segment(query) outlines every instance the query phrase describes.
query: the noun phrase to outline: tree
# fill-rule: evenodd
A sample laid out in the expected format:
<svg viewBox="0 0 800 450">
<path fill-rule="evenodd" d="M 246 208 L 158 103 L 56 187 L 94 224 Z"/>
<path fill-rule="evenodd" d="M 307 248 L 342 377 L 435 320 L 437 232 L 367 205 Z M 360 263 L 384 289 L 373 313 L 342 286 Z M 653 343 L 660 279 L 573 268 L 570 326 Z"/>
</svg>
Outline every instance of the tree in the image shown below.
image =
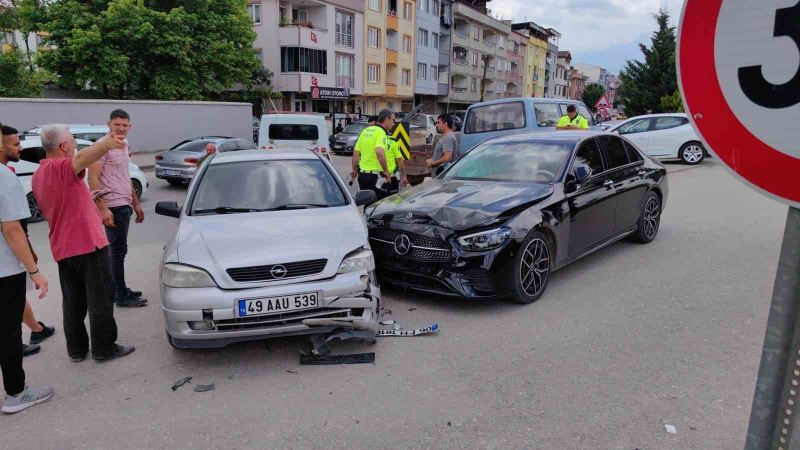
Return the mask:
<svg viewBox="0 0 800 450">
<path fill-rule="evenodd" d="M 601 85 L 594 83 L 587 85 L 584 91 L 582 96 L 582 100 L 589 108 L 593 109 L 598 100 L 605 94 L 605 89 Z"/>
<path fill-rule="evenodd" d="M 6 8 L 0 8 L 0 29 L 7 30 L 17 30 L 22 34 L 25 51 L 25 59 L 31 72 L 35 70 L 33 59 L 33 54 L 30 48 L 28 40 L 30 34 L 40 31 L 44 21 L 45 10 L 40 0 L 8 0 Z"/>
<path fill-rule="evenodd" d="M 640 48 L 644 56 L 644 62 L 636 60 L 628 60 L 620 75 L 622 83 L 618 94 L 621 103 L 629 114 L 636 115 L 652 112 L 663 112 L 661 98 L 672 96 L 678 90 L 675 59 L 676 45 L 676 35 L 674 27 L 669 26 L 670 15 L 668 10 L 662 8 L 654 17 L 658 25 L 658 30 L 653 33 L 650 48 L 640 43 Z"/>
<path fill-rule="evenodd" d="M 258 105 L 260 111 L 264 111 L 268 109 L 267 104 L 268 99 L 278 99 L 282 97 L 282 93 L 272 91 L 271 86 L 271 81 L 274 74 L 267 68 L 261 67 L 252 72 L 250 79 L 243 84 L 243 90 L 241 96 L 243 101 L 249 102 L 254 105 Z"/>
<path fill-rule="evenodd" d="M 684 109 L 680 93 L 677 89 L 672 96 L 665 96 L 661 98 L 660 102 L 661 112 L 684 112 Z"/>
<path fill-rule="evenodd" d="M 0 97 L 37 97 L 41 96 L 44 86 L 48 78 L 48 74 L 43 71 L 30 71 L 26 65 L 22 54 L 16 46 L 13 46 L 5 52 L 0 52 Z"/>
<path fill-rule="evenodd" d="M 246 83 L 260 63 L 252 49 L 255 33 L 243 0 L 62 0 L 48 6 L 46 28 L 50 35 L 46 41 L 55 48 L 42 53 L 41 64 L 59 75 L 59 84 L 68 89 L 95 88 L 110 96 L 148 98 L 171 100 L 199 100 L 218 97 L 220 93 L 237 85 Z"/>
</svg>

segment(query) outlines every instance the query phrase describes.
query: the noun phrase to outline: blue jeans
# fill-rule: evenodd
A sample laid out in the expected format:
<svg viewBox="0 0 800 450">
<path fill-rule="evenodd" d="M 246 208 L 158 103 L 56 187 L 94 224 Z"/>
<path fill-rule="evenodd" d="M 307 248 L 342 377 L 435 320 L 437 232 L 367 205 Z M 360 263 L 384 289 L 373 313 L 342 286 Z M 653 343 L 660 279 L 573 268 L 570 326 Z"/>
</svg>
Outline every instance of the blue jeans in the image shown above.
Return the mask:
<svg viewBox="0 0 800 450">
<path fill-rule="evenodd" d="M 127 242 L 130 223 L 133 210 L 130 206 L 121 206 L 109 208 L 113 215 L 115 227 L 107 227 L 106 232 L 109 243 L 110 256 L 115 302 L 127 296 L 127 287 L 125 279 L 125 264 L 124 264 L 128 249 Z"/>
</svg>

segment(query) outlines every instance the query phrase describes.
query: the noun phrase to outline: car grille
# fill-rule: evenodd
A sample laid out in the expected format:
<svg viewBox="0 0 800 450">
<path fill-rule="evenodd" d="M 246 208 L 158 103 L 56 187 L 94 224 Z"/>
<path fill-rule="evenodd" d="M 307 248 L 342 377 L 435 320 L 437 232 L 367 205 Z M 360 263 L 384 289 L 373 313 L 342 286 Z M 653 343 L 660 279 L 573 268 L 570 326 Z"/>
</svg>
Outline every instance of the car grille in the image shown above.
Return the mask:
<svg viewBox="0 0 800 450">
<path fill-rule="evenodd" d="M 250 282 L 279 280 L 314 275 L 323 271 L 327 263 L 327 259 L 317 259 L 290 263 L 227 269 L 228 274 L 235 282 Z M 283 267 L 284 271 L 280 271 L 280 267 Z M 283 276 L 279 275 L 283 272 Z"/>
<path fill-rule="evenodd" d="M 415 233 L 406 232 L 390 229 L 370 229 L 370 239 L 373 244 L 373 249 L 388 256 L 403 257 L 421 261 L 434 262 L 444 262 L 448 260 L 450 256 L 450 248 L 445 240 L 438 238 L 434 238 Z M 402 235 L 406 235 L 409 239 L 412 246 L 406 255 L 399 255 L 395 250 L 395 240 Z"/>
<path fill-rule="evenodd" d="M 227 331 L 249 329 L 259 329 L 296 324 L 300 324 L 303 320 L 311 318 L 334 318 L 347 317 L 351 314 L 351 309 L 336 309 L 323 308 L 319 309 L 280 314 L 217 320 L 213 321 L 216 331 Z"/>
</svg>

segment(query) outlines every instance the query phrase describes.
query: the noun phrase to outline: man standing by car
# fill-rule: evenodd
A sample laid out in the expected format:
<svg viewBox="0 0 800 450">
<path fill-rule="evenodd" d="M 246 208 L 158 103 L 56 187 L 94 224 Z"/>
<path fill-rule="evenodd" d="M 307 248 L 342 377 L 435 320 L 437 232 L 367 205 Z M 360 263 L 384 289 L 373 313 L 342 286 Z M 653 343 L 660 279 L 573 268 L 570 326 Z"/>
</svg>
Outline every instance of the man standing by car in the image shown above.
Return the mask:
<svg viewBox="0 0 800 450">
<path fill-rule="evenodd" d="M 426 161 L 427 166 L 431 169 L 431 175 L 436 176 L 441 170 L 442 166 L 456 159 L 455 156 L 457 153 L 458 142 L 453 132 L 453 119 L 451 115 L 446 114 L 442 114 L 437 117 L 436 126 L 437 132 L 441 134 L 438 142 L 434 150 L 432 157 Z"/>
<path fill-rule="evenodd" d="M 42 144 L 47 156 L 41 163 L 32 180 L 34 194 L 50 227 L 50 244 L 54 259 L 58 264 L 63 300 L 64 330 L 68 353 L 72 361 L 77 363 L 86 359 L 91 346 L 92 358 L 98 361 L 106 361 L 128 355 L 134 351 L 134 347 L 117 345 L 117 326 L 114 319 L 113 288 L 108 242 L 98 211 L 84 182 L 85 171 L 92 164 L 98 161 L 111 150 L 121 148 L 126 144 L 121 137 L 107 135 L 88 148 L 76 153 L 76 140 L 64 125 L 50 125 L 43 128 L 41 135 Z M 87 334 L 84 322 L 88 311 L 89 316 L 91 339 Z"/>
<path fill-rule="evenodd" d="M 577 109 L 575 105 L 567 105 L 567 114 L 561 117 L 557 125 L 557 130 L 589 130 L 589 125 L 588 120 L 579 114 L 577 113 Z"/>
<path fill-rule="evenodd" d="M 114 289 L 114 301 L 118 307 L 141 307 L 147 305 L 147 300 L 141 298 L 142 293 L 128 288 L 125 279 L 125 260 L 128 248 L 127 243 L 131 217 L 134 212 L 136 216 L 136 223 L 143 223 L 144 213 L 132 184 L 129 171 L 130 154 L 126 138 L 131 126 L 129 114 L 122 109 L 112 111 L 108 124 L 111 134 L 125 141 L 124 146 L 110 151 L 89 167 L 89 185 L 92 191 L 105 190 L 109 191 L 105 196 L 96 198 L 95 202 L 100 213 L 109 243 Z"/>
<path fill-rule="evenodd" d="M 26 299 L 23 317 L 23 322 L 31 331 L 30 344 L 23 344 L 23 356 L 28 356 L 39 352 L 41 348 L 37 345 L 54 334 L 55 329 L 44 324 L 36 319 L 30 304 Z M 0 142 L 0 165 L 8 167 L 13 173 L 15 169 L 7 164 L 10 162 L 18 162 L 20 159 L 21 147 L 21 143 L 18 130 L 12 127 L 6 125 L 2 125 L 2 142 Z M 30 244 L 27 227 L 27 219 L 19 220 L 26 237 L 35 262 L 38 262 L 38 257 Z"/>
<path fill-rule="evenodd" d="M 376 119 L 376 125 L 363 129 L 354 147 L 352 162 L 352 177 L 358 179 L 360 189 L 374 191 L 379 199 L 388 196 L 388 190 L 391 183 L 391 173 L 387 165 L 388 143 L 387 133 L 394 125 L 395 115 L 391 109 L 382 109 Z M 385 183 L 386 189 L 382 188 Z"/>
<path fill-rule="evenodd" d="M 0 234 L 0 364 L 6 397 L 0 410 L 10 415 L 47 400 L 53 396 L 53 388 L 45 387 L 33 389 L 27 388 L 22 362 L 22 335 L 21 324 L 25 306 L 26 280 L 29 276 L 40 291 L 40 298 L 44 298 L 48 291 L 48 282 L 39 270 L 20 222 L 30 216 L 28 203 L 20 182 L 12 171 L 3 164 L 0 168 L 0 226 L 2 230 Z M 0 152 L 3 152 L 2 139 L 0 139 Z"/>
</svg>

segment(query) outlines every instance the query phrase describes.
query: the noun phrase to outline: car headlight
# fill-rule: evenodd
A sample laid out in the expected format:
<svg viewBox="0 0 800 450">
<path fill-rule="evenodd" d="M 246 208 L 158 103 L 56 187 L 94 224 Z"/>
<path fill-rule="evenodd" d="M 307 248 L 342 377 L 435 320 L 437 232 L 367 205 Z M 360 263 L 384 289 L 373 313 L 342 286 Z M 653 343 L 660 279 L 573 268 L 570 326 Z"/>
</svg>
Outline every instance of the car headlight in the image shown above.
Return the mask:
<svg viewBox="0 0 800 450">
<path fill-rule="evenodd" d="M 162 284 L 169 287 L 178 288 L 189 288 L 212 287 L 216 287 L 216 284 L 211 276 L 204 270 L 189 266 L 171 263 L 163 265 L 161 276 Z"/>
<path fill-rule="evenodd" d="M 336 273 L 341 274 L 359 271 L 365 271 L 370 272 L 375 270 L 375 264 L 373 254 L 371 250 L 365 249 L 362 248 L 351 253 L 345 257 Z"/>
<path fill-rule="evenodd" d="M 511 230 L 507 228 L 499 228 L 478 233 L 468 235 L 458 238 L 459 244 L 465 249 L 471 251 L 480 251 L 487 250 L 498 247 L 507 241 L 511 235 Z"/>
</svg>

